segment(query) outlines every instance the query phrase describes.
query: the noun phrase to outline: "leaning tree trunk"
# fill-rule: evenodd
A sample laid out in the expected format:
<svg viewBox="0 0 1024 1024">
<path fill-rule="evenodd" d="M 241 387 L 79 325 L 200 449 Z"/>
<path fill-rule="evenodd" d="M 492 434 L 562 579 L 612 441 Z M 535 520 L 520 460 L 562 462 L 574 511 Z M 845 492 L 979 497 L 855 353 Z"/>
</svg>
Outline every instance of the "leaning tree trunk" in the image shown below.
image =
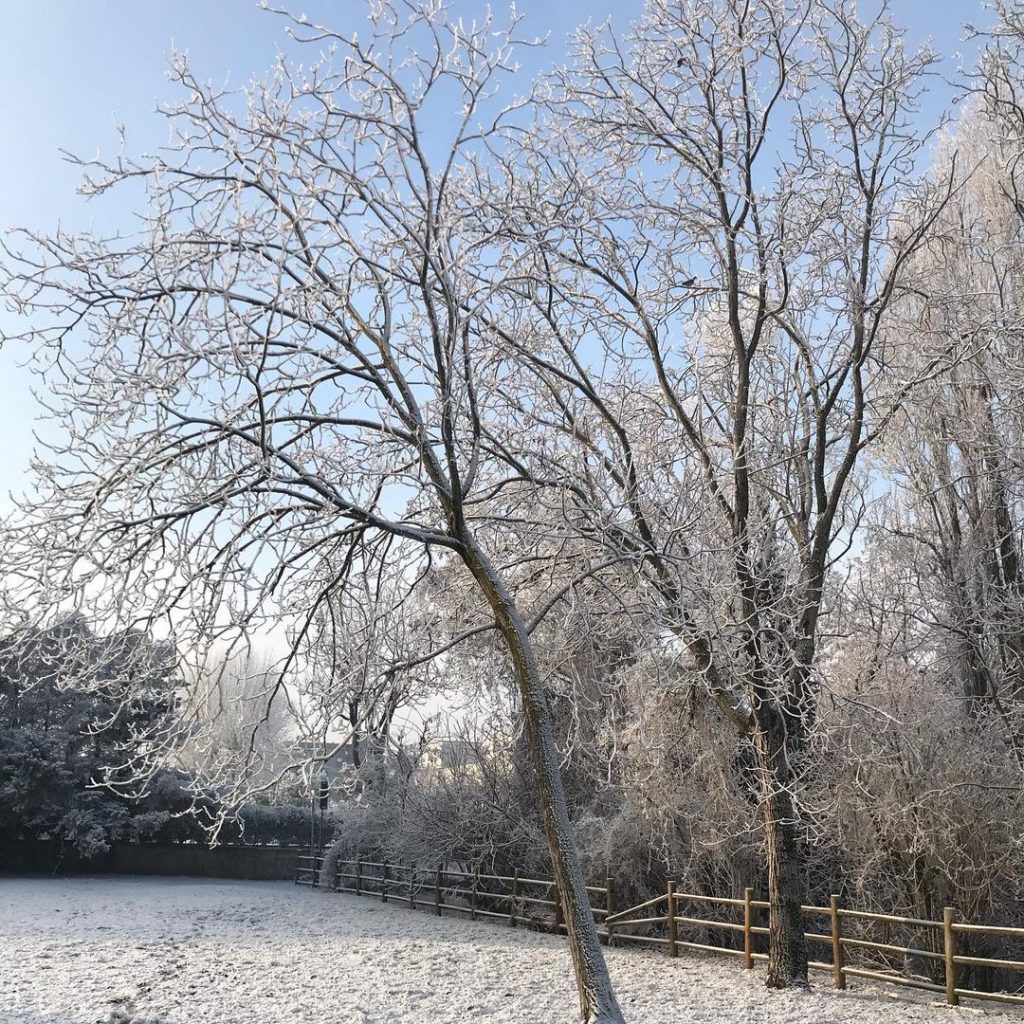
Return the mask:
<svg viewBox="0 0 1024 1024">
<path fill-rule="evenodd" d="M 804 987 L 808 986 L 808 964 L 801 909 L 805 890 L 803 849 L 791 791 L 792 777 L 787 754 L 784 722 L 780 709 L 766 701 L 755 713 L 753 738 L 765 824 L 765 848 L 768 872 L 769 930 L 769 957 L 766 984 L 771 988 Z"/>
<path fill-rule="evenodd" d="M 544 689 L 525 622 L 499 576 L 483 552 L 470 539 L 464 558 L 492 608 L 498 628 L 509 650 L 521 696 L 527 738 L 536 771 L 540 806 L 556 884 L 560 893 L 584 1024 L 623 1024 L 624 1020 L 613 991 L 588 896 L 584 877 L 574 844 L 557 748 Z"/>
</svg>

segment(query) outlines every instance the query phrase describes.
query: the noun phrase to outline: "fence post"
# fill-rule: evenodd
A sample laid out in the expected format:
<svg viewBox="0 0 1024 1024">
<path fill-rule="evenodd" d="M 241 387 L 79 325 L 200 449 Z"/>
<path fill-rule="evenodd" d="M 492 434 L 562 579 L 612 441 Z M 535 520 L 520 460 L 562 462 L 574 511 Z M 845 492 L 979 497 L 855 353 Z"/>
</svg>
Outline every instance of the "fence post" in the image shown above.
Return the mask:
<svg viewBox="0 0 1024 1024">
<path fill-rule="evenodd" d="M 477 920 L 477 904 L 479 880 L 479 867 L 474 868 L 473 879 L 471 885 L 471 920 Z"/>
<path fill-rule="evenodd" d="M 752 906 L 753 888 L 745 887 L 743 894 L 744 905 L 743 910 L 744 917 L 743 924 L 743 968 L 749 970 L 753 968 L 753 935 L 752 931 L 753 921 L 753 910 Z"/>
<path fill-rule="evenodd" d="M 677 924 L 676 917 L 677 907 L 675 882 L 670 880 L 667 884 L 667 909 L 668 931 L 668 951 L 670 957 L 677 957 L 678 953 L 677 944 Z"/>
<path fill-rule="evenodd" d="M 438 864 L 435 880 L 435 912 L 438 917 L 442 916 L 442 890 L 441 886 L 442 880 L 442 865 Z"/>
<path fill-rule="evenodd" d="M 511 898 L 509 902 L 510 911 L 509 909 L 510 927 L 516 928 L 516 900 L 518 895 L 519 869 L 515 867 L 512 879 L 511 892 Z"/>
<path fill-rule="evenodd" d="M 838 894 L 832 894 L 830 900 L 831 933 L 834 983 L 835 988 L 842 990 L 846 988 L 846 981 L 843 960 L 842 933 L 841 919 Z"/>
<path fill-rule="evenodd" d="M 607 943 L 609 947 L 613 946 L 613 924 L 609 923 L 609 919 L 614 913 L 614 896 L 613 879 L 610 877 L 606 877 L 606 913 L 605 917 L 607 937 Z"/>
<path fill-rule="evenodd" d="M 381 899 L 382 903 L 387 903 L 388 887 L 388 863 L 385 858 L 382 864 L 381 883 Z"/>
<path fill-rule="evenodd" d="M 955 934 L 953 928 L 955 910 L 951 907 L 945 907 L 943 915 L 946 1003 L 952 1006 L 959 1005 L 959 997 L 956 992 L 955 975 Z"/>
<path fill-rule="evenodd" d="M 416 869 L 414 865 L 411 865 L 409 870 L 408 904 L 410 909 L 415 910 L 416 908 L 415 895 L 415 879 Z"/>
</svg>

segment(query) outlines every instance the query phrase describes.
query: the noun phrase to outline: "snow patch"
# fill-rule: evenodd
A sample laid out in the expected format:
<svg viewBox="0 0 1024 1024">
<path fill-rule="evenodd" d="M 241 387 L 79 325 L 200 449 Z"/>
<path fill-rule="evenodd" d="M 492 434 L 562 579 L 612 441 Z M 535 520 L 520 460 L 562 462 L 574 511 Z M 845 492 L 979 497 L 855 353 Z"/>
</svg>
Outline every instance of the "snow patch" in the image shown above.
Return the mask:
<svg viewBox="0 0 1024 1024">
<path fill-rule="evenodd" d="M 517 1024 L 565 1024 L 579 1019 L 567 945 L 563 939 L 491 923 L 443 918 L 370 899 L 299 889 L 289 883 L 163 878 L 0 878 L 0 1024 L 393 1024 L 460 1024 L 516 1020 Z M 862 987 L 840 994 L 820 985 L 809 993 L 767 991 L 759 972 L 744 972 L 725 959 L 682 956 L 677 960 L 640 949 L 607 950 L 613 980 L 629 1024 L 948 1024 L 985 1014 L 972 1006 L 953 1011 L 935 1002 Z"/>
</svg>

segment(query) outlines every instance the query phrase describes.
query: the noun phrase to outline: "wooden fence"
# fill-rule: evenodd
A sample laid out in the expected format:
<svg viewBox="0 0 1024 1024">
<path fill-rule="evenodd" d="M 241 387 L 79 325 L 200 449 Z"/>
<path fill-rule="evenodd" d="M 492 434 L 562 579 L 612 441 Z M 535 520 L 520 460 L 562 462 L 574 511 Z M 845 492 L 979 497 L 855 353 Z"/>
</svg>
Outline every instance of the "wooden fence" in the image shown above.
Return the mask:
<svg viewBox="0 0 1024 1024">
<path fill-rule="evenodd" d="M 829 906 L 802 906 L 809 929 L 804 935 L 811 948 L 810 968 L 830 973 L 835 987 L 844 990 L 852 977 L 944 994 L 948 1005 L 958 1005 L 962 997 L 1024 1005 L 1024 992 L 985 991 L 967 986 L 964 976 L 975 970 L 1024 972 L 1024 960 L 982 956 L 971 944 L 997 936 L 1024 946 L 1024 929 L 959 922 L 953 908 L 946 908 L 941 921 L 867 912 L 841 906 L 841 897 L 832 895 Z M 726 955 L 741 959 L 744 969 L 766 959 L 768 902 L 756 899 L 748 887 L 741 899 L 680 892 L 670 881 L 665 893 L 626 909 L 616 910 L 612 880 L 601 886 L 587 886 L 592 912 L 606 943 L 642 943 L 664 947 L 671 958 L 681 949 Z M 553 880 L 524 877 L 518 871 L 509 876 L 451 870 L 442 865 L 432 868 L 358 860 L 337 862 L 327 889 L 400 902 L 442 915 L 445 910 L 479 918 L 507 919 L 511 927 L 526 923 L 563 930 L 562 909 Z M 296 884 L 322 886 L 323 855 L 300 856 Z M 822 949 L 827 960 L 813 957 L 814 947 Z"/>
<path fill-rule="evenodd" d="M 414 908 L 428 909 L 441 916 L 445 910 L 468 915 L 471 919 L 492 918 L 507 920 L 512 927 L 522 924 L 546 924 L 549 917 L 556 929 L 563 929 L 561 901 L 556 897 L 554 880 L 530 878 L 517 872 L 510 876 L 452 870 L 440 865 L 430 869 L 386 862 L 355 860 L 336 862 L 336 869 L 330 881 L 330 890 L 380 898 L 382 902 L 402 902 Z M 322 884 L 323 855 L 303 855 L 298 860 L 296 884 L 318 887 Z M 600 922 L 611 910 L 611 888 L 604 886 L 587 886 L 594 916 Z M 594 906 L 594 897 L 604 895 L 606 907 Z"/>
</svg>

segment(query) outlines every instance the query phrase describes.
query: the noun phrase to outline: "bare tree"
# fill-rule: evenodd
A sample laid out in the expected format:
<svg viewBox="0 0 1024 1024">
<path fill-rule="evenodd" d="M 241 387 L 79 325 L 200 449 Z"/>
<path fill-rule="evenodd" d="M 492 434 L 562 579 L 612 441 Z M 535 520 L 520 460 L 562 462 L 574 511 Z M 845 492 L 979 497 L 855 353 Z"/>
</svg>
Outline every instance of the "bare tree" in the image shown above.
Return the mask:
<svg viewBox="0 0 1024 1024">
<path fill-rule="evenodd" d="M 972 715 L 996 713 L 1004 724 L 1020 763 L 1024 763 L 1021 703 L 1024 692 L 1024 563 L 1020 540 L 1024 438 L 1021 398 L 1024 388 L 1020 351 L 1024 328 L 1022 236 L 1024 229 L 1018 179 L 1024 144 L 1019 115 L 1012 115 L 1012 62 L 1007 58 L 1012 18 L 1001 25 L 973 80 L 980 93 L 967 101 L 957 127 L 942 143 L 936 157 L 940 161 L 954 149 L 971 154 L 955 198 L 944 211 L 928 244 L 914 257 L 913 274 L 931 283 L 932 298 L 917 296 L 911 302 L 920 325 L 956 354 L 947 370 L 913 393 L 885 449 L 894 495 L 882 527 L 911 547 L 905 556 L 926 613 L 922 615 L 955 667 L 959 688 Z M 909 351 L 904 358 L 920 363 L 920 353 Z"/>
<path fill-rule="evenodd" d="M 205 672 L 190 685 L 195 740 L 181 750 L 180 761 L 184 766 L 194 768 L 202 774 L 222 775 L 232 771 L 244 775 L 258 775 L 264 770 L 272 770 L 295 727 L 298 708 L 277 685 L 278 675 L 273 659 L 267 656 L 249 655 L 232 659 L 224 657 L 213 659 Z"/>
<path fill-rule="evenodd" d="M 142 229 L 132 237 L 32 235 L 6 257 L 3 283 L 16 312 L 32 320 L 24 335 L 53 371 L 47 377 L 64 435 L 40 467 L 41 500 L 33 512 L 34 552 L 24 571 L 105 618 L 162 623 L 183 650 L 256 633 L 275 618 L 292 623 L 278 686 L 297 668 L 304 642 L 329 601 L 354 578 L 415 549 L 420 574 L 444 551 L 476 582 L 513 665 L 555 879 L 562 897 L 584 1021 L 620 1021 L 573 841 L 545 692 L 527 621 L 482 539 L 476 495 L 499 493 L 516 463 L 490 442 L 484 425 L 505 403 L 502 391 L 511 368 L 490 340 L 487 314 L 495 284 L 479 267 L 495 265 L 496 237 L 480 231 L 469 166 L 516 110 L 498 108 L 493 94 L 512 67 L 517 28 L 452 21 L 443 6 L 384 2 L 371 6 L 372 34 L 365 41 L 293 20 L 294 35 L 310 45 L 311 63 L 298 67 L 281 58 L 271 77 L 232 95 L 202 83 L 180 56 L 171 69 L 186 98 L 168 114 L 173 142 L 152 161 L 88 164 L 87 194 L 138 185 L 147 190 Z"/>
<path fill-rule="evenodd" d="M 383 749 L 387 744 L 397 715 L 444 693 L 444 681 L 437 669 L 439 647 L 456 638 L 437 621 L 442 613 L 423 596 L 431 581 L 421 579 L 419 589 L 410 591 L 403 564 L 396 564 L 379 573 L 354 576 L 351 584 L 324 604 L 310 638 L 307 696 L 313 730 L 323 734 L 348 729 L 352 767 L 360 768 L 368 748 Z"/>
<path fill-rule="evenodd" d="M 907 271 L 951 192 L 947 174 L 923 181 L 914 168 L 928 137 L 912 120 L 933 55 L 909 53 L 885 15 L 863 24 L 847 2 L 696 0 L 650 6 L 624 45 L 607 30 L 579 33 L 577 61 L 549 89 L 553 120 L 544 130 L 564 145 L 539 144 L 514 175 L 522 191 L 503 227 L 534 254 L 505 338 L 533 370 L 536 387 L 520 404 L 555 436 L 542 455 L 563 469 L 558 497 L 566 522 L 601 551 L 630 559 L 636 581 L 662 609 L 661 624 L 682 643 L 693 669 L 749 750 L 763 816 L 771 911 L 769 985 L 807 984 L 807 959 L 802 926 L 804 835 L 798 800 L 819 687 L 818 660 L 829 573 L 854 541 L 867 493 L 857 469 L 914 386 L 931 375 L 947 354 L 904 320 L 906 294 L 921 285 Z M 893 353 L 906 339 L 926 355 L 909 377 L 890 370 Z"/>
</svg>

